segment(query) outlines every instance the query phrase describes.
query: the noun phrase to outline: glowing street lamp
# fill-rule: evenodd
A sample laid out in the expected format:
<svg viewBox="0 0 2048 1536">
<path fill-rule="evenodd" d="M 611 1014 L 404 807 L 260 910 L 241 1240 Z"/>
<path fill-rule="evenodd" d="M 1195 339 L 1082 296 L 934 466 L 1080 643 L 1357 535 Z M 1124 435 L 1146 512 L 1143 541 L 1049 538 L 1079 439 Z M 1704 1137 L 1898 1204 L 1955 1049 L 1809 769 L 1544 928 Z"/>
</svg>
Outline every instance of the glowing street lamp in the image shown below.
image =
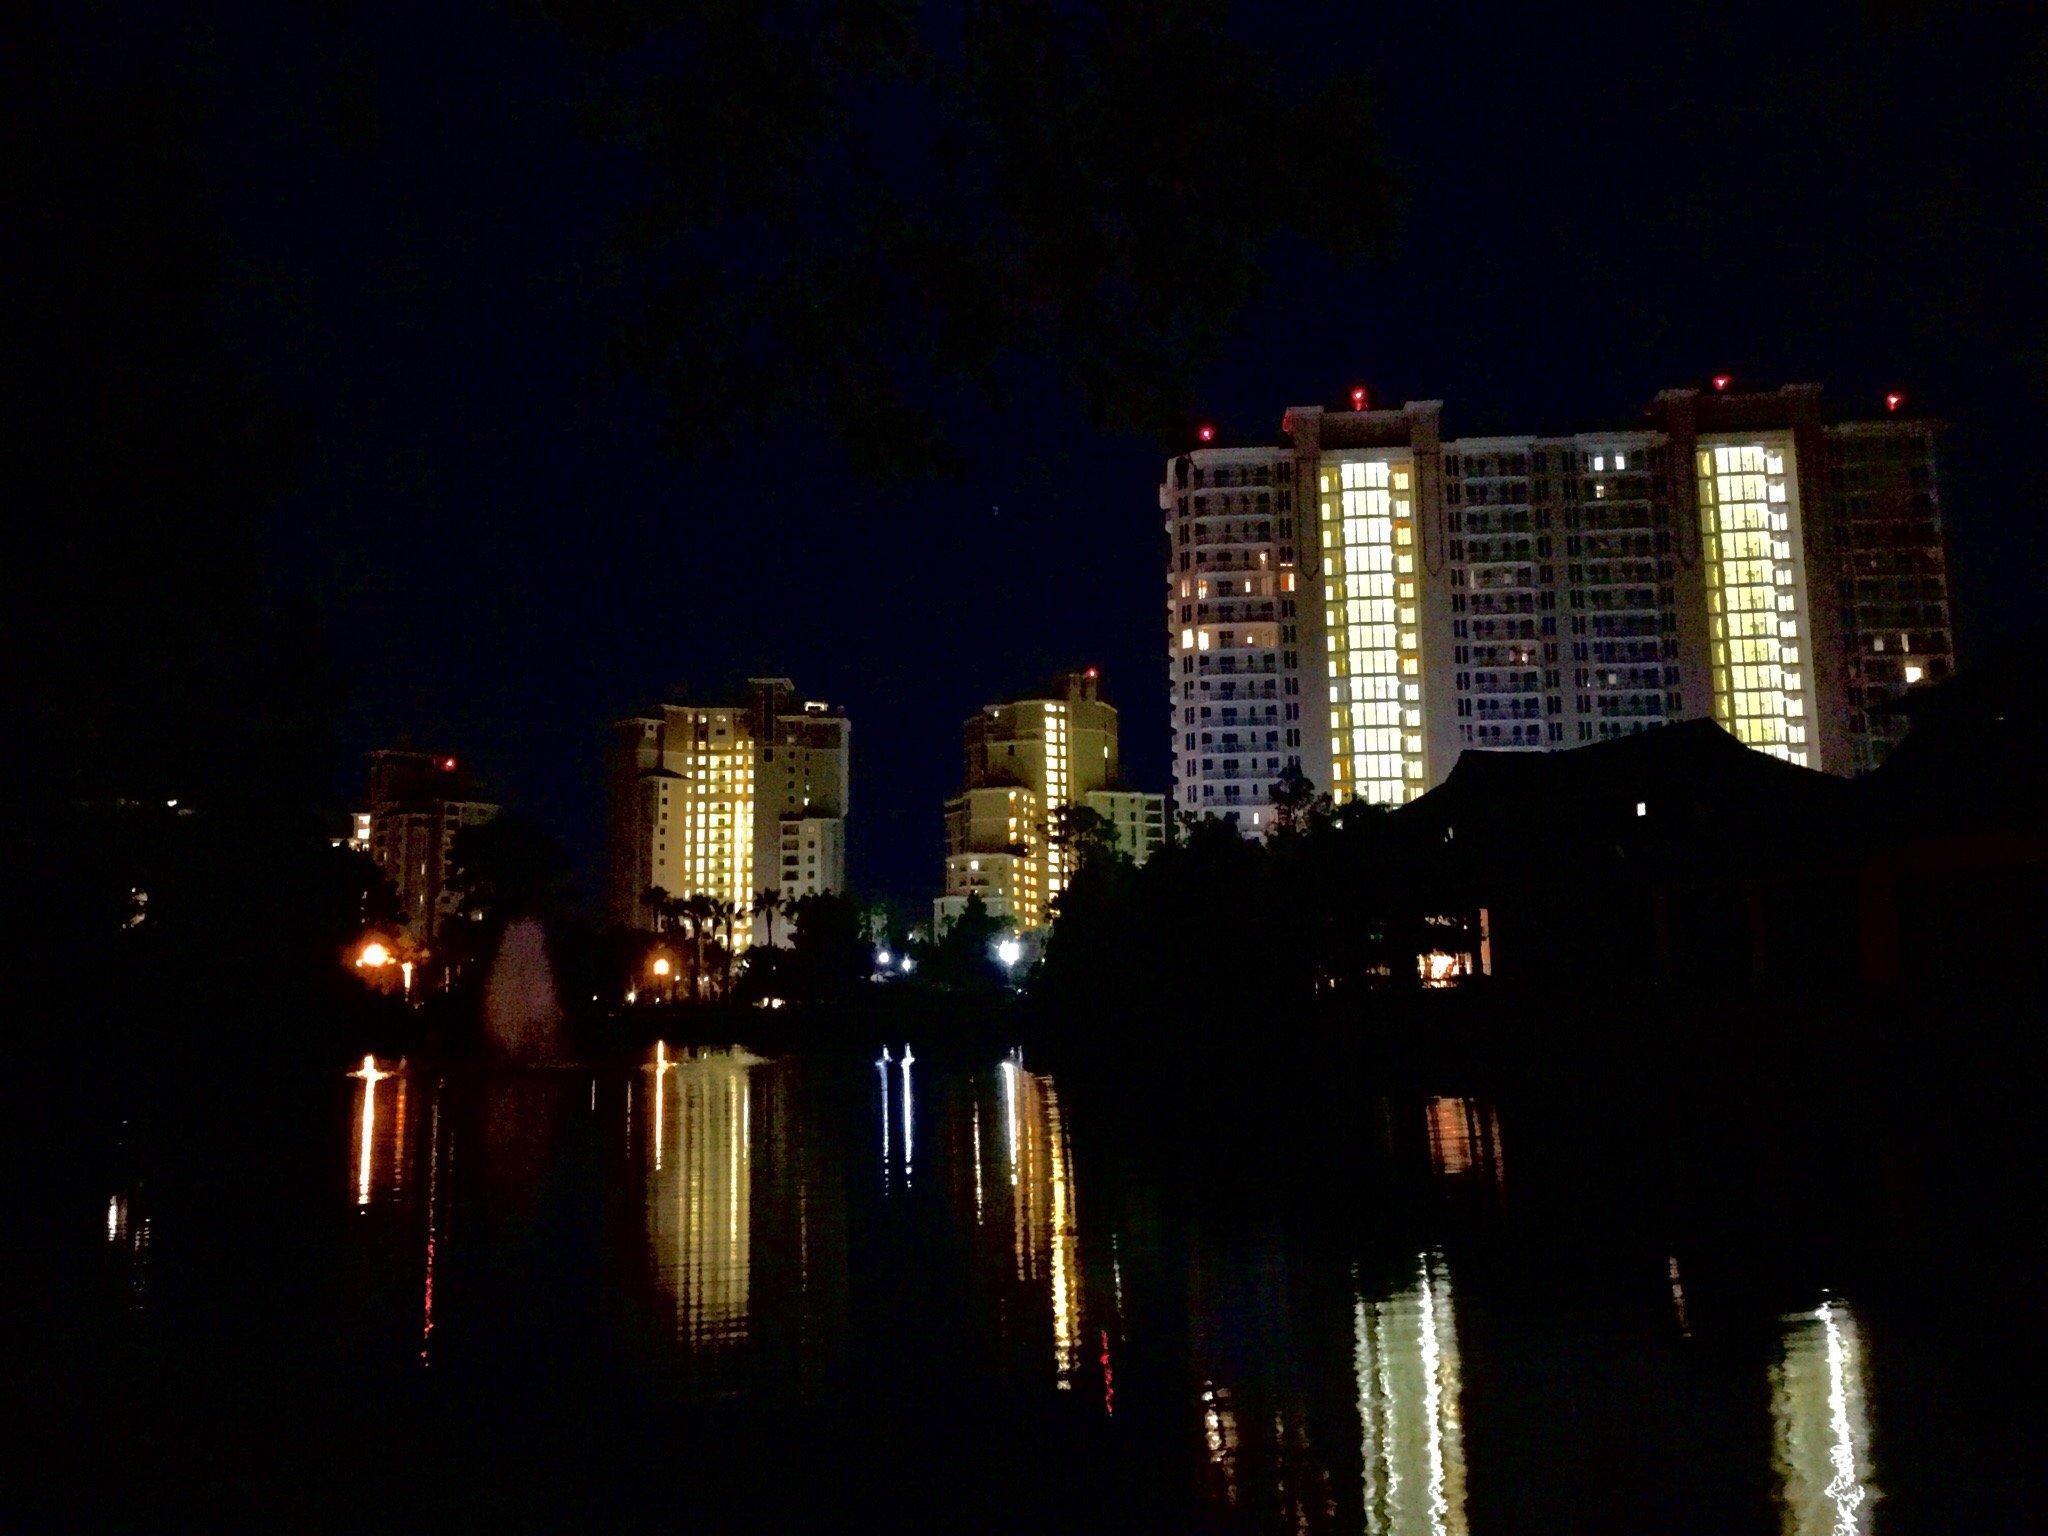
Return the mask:
<svg viewBox="0 0 2048 1536">
<path fill-rule="evenodd" d="M 1016 938 L 1005 938 L 996 944 L 995 949 L 996 958 L 1008 969 L 1013 969 L 1023 956 L 1023 946 Z"/>
<path fill-rule="evenodd" d="M 364 945 L 355 962 L 358 968 L 380 969 L 391 963 L 392 958 L 390 950 L 381 941 L 371 940 Z"/>
</svg>

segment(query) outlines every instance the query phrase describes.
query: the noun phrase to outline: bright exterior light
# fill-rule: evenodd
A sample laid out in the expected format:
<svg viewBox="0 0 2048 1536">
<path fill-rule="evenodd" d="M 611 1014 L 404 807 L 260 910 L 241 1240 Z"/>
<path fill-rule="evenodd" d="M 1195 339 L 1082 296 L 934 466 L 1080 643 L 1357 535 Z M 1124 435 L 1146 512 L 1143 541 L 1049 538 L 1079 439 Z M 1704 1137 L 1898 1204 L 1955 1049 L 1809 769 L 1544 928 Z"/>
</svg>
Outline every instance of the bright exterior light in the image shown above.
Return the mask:
<svg viewBox="0 0 2048 1536">
<path fill-rule="evenodd" d="M 665 957 L 657 957 L 652 962 L 650 968 L 652 974 L 658 978 L 665 978 L 671 973 L 671 962 Z"/>
<path fill-rule="evenodd" d="M 882 968 L 888 968 L 893 964 L 894 958 L 888 948 L 883 948 L 877 951 L 876 958 L 877 965 Z"/>
<path fill-rule="evenodd" d="M 365 944 L 359 955 L 356 963 L 359 967 L 380 968 L 390 963 L 391 955 L 387 947 L 380 942 L 374 940 Z"/>
<path fill-rule="evenodd" d="M 999 961 L 1007 967 L 1013 967 L 1023 956 L 1023 947 L 1015 938 L 1007 938 L 999 942 L 995 947 L 995 952 Z"/>
<path fill-rule="evenodd" d="M 1732 376 L 1727 374 L 1716 374 L 1711 381 L 1716 391 L 1726 391 L 1732 381 Z"/>
<path fill-rule="evenodd" d="M 457 766 L 457 759 L 453 757 L 448 757 L 443 759 L 441 765 L 444 771 L 454 771 Z"/>
<path fill-rule="evenodd" d="M 914 968 L 914 958 L 908 955 L 903 955 L 900 960 L 900 970 L 908 975 Z"/>
<path fill-rule="evenodd" d="M 1362 411 L 1367 408 L 1368 398 L 1368 392 L 1364 386 L 1354 386 L 1349 393 L 1353 411 Z"/>
<path fill-rule="evenodd" d="M 1898 392 L 1891 392 L 1884 395 L 1887 411 L 1897 411 L 1905 401 L 1905 396 Z"/>
<path fill-rule="evenodd" d="M 1636 803 L 1635 813 L 1637 817 L 1647 817 L 1647 803 L 1640 801 Z"/>
<path fill-rule="evenodd" d="M 1200 442 L 1207 443 L 1213 441 L 1215 434 L 1215 428 L 1210 424 L 1205 423 L 1198 428 L 1197 435 Z"/>
</svg>

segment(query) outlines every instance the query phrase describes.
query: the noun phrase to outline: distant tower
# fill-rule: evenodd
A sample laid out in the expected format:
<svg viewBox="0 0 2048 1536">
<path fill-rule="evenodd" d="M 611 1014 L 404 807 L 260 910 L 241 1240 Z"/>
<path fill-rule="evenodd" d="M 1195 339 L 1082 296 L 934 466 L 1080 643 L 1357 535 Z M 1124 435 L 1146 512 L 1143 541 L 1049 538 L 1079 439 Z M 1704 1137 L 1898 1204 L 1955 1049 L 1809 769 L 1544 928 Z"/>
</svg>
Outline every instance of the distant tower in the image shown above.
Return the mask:
<svg viewBox="0 0 2048 1536">
<path fill-rule="evenodd" d="M 473 775 L 456 756 L 403 749 L 380 749 L 367 754 L 367 809 L 355 813 L 351 844 L 366 849 L 396 890 L 409 934 L 423 944 L 433 940 L 456 907 L 456 893 L 449 887 L 450 857 L 456 833 L 466 826 L 481 825 L 499 814 L 500 806 L 480 798 Z"/>
<path fill-rule="evenodd" d="M 977 894 L 991 913 L 1025 932 L 1045 925 L 1070 873 L 1068 850 L 1054 838 L 1064 809 L 1081 806 L 1103 816 L 1132 856 L 1142 861 L 1164 838 L 1164 797 L 1120 788 L 1117 711 L 1099 698 L 1099 674 L 1093 668 L 1061 674 L 1038 695 L 985 708 L 965 723 L 965 785 L 946 806 L 947 852 L 945 891 L 934 911 L 941 928 L 951 922 Z"/>
<path fill-rule="evenodd" d="M 773 888 L 782 899 L 844 890 L 850 724 L 843 711 L 819 702 L 799 702 L 787 678 L 751 679 L 746 704 L 709 705 L 663 704 L 656 711 L 614 722 L 607 757 L 610 817 L 607 911 L 614 923 L 644 928 L 650 920 L 641 898 L 651 886 L 678 898 L 713 895 L 749 913 L 757 891 Z M 738 929 L 743 943 L 759 924 L 749 915 Z"/>
</svg>

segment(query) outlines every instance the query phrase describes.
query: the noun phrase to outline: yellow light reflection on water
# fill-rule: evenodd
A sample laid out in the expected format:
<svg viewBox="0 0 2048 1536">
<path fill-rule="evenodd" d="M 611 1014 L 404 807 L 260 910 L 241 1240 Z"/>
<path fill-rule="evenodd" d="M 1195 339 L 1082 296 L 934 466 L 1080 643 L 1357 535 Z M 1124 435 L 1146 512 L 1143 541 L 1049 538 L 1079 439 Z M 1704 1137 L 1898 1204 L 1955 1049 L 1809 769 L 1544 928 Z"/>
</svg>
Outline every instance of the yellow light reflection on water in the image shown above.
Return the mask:
<svg viewBox="0 0 2048 1536">
<path fill-rule="evenodd" d="M 654 1168 L 658 1172 L 662 1169 L 664 1150 L 664 1123 L 665 1077 L 671 1066 L 667 1056 L 665 1042 L 658 1040 L 655 1061 L 652 1068 L 654 1075 L 653 1100 L 653 1115 L 654 1129 L 653 1148 Z"/>
<path fill-rule="evenodd" d="M 710 1351 L 745 1338 L 750 1328 L 752 1151 L 750 1070 L 759 1061 L 742 1051 L 689 1050 L 669 1063 L 677 1105 L 673 1144 L 664 1167 L 649 1188 L 646 1216 L 660 1283 L 673 1299 L 678 1339 L 694 1351 Z"/>
<path fill-rule="evenodd" d="M 356 1195 L 356 1202 L 359 1207 L 367 1207 L 370 1202 L 373 1141 L 375 1132 L 377 1083 L 392 1074 L 379 1070 L 373 1055 L 366 1054 L 359 1069 L 351 1075 L 361 1080 L 363 1084 L 359 1137 Z"/>
<path fill-rule="evenodd" d="M 1832 1298 L 1814 1311 L 1785 1319 L 1782 1357 L 1771 1373 L 1775 1456 L 1783 1530 L 1787 1536 L 1862 1536 L 1870 1529 L 1870 1508 L 1879 1494 L 1871 1478 L 1870 1435 L 1863 1341 L 1854 1315 L 1842 1301 Z"/>
<path fill-rule="evenodd" d="M 1467 1529 L 1465 1498 L 1466 1469 L 1462 1435 L 1462 1379 L 1450 1276 L 1439 1255 L 1420 1255 L 1415 1283 L 1380 1300 L 1370 1300 L 1361 1287 L 1354 1300 L 1354 1371 L 1361 1426 L 1361 1465 L 1366 1532 L 1387 1536 L 1461 1536 Z"/>
</svg>

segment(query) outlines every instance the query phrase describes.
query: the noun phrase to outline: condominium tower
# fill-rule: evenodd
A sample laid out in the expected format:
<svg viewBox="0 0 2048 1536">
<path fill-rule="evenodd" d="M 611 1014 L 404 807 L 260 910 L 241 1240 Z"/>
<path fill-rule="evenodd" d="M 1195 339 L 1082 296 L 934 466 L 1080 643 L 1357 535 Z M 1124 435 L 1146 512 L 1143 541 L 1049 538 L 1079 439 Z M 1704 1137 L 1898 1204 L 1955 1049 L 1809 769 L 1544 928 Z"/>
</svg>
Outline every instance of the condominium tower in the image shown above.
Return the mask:
<svg viewBox="0 0 2048 1536">
<path fill-rule="evenodd" d="M 799 702 L 787 678 L 750 679 L 745 704 L 670 705 L 614 723 L 609 746 L 610 848 L 607 910 L 614 923 L 647 926 L 644 892 L 656 887 L 677 898 L 708 894 L 749 910 L 758 891 L 771 890 L 785 900 L 844 889 L 849 723 L 843 712 L 822 702 Z"/>
<path fill-rule="evenodd" d="M 1954 662 L 1932 422 L 1898 414 L 1895 395 L 1880 420 L 1828 421 L 1817 385 L 1741 393 L 1666 390 L 1637 429 L 1443 440 L 1438 401 L 1393 410 L 1289 409 L 1279 445 L 1202 448 L 1169 461 L 1160 497 L 1169 540 L 1168 621 L 1178 809 L 1265 827 L 1273 785 L 1291 765 L 1336 798 L 1397 805 L 1441 781 L 1462 749 L 1545 750 L 1609 738 L 1681 718 L 1713 717 L 1745 743 L 1790 761 L 1846 773 L 1875 766 L 1903 726 L 1891 703 L 1912 683 L 1946 676 Z"/>
<path fill-rule="evenodd" d="M 978 895 L 991 914 L 1025 932 L 1046 925 L 1069 873 L 1071 854 L 1057 836 L 1065 809 L 1076 806 L 1101 816 L 1122 851 L 1141 863 L 1164 839 L 1164 796 L 1120 788 L 1117 710 L 1100 700 L 1098 672 L 1092 668 L 1061 675 L 1037 697 L 988 706 L 965 723 L 966 775 L 963 790 L 946 805 L 947 856 L 944 893 L 934 906 L 938 926 L 945 927 Z"/>
<path fill-rule="evenodd" d="M 408 933 L 421 944 L 432 941 L 456 908 L 458 897 L 453 881 L 452 853 L 457 832 L 492 820 L 501 807 L 482 798 L 471 771 L 455 756 L 401 748 L 376 750 L 367 755 L 367 809 L 354 812 L 351 844 L 367 852 L 395 889 Z"/>
</svg>

